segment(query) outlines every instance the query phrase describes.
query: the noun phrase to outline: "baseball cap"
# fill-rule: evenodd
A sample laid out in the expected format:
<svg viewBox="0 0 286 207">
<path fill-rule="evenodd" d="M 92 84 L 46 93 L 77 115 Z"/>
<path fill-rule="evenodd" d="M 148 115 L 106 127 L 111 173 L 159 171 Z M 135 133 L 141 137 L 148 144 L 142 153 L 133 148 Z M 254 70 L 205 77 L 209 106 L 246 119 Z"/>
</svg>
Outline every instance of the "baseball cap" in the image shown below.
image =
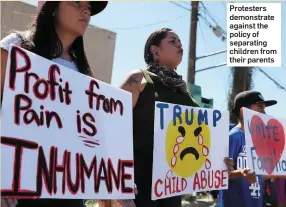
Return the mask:
<svg viewBox="0 0 286 207">
<path fill-rule="evenodd" d="M 91 16 L 95 15 L 99 13 L 104 10 L 108 3 L 108 1 L 90 1 L 91 11 Z M 38 1 L 38 7 L 37 9 L 38 13 L 40 12 L 43 6 L 46 2 L 47 1 Z"/>
<path fill-rule="evenodd" d="M 236 95 L 236 96 L 234 99 L 233 107 L 232 112 L 238 115 L 241 108 L 243 107 L 247 107 L 253 104 L 260 103 L 264 103 L 266 107 L 271 106 L 277 104 L 277 101 L 273 100 L 265 100 L 259 91 L 253 91 L 249 90 L 251 91 L 244 91 Z"/>
</svg>

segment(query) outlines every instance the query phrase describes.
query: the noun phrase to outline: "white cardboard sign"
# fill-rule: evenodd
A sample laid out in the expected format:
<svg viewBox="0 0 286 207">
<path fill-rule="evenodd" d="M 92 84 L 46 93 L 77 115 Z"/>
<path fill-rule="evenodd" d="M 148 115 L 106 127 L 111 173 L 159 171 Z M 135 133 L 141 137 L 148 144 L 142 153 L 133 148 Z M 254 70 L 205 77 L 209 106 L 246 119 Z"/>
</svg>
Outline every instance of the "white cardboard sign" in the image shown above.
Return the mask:
<svg viewBox="0 0 286 207">
<path fill-rule="evenodd" d="M 229 113 L 216 110 L 178 105 L 160 102 L 155 102 L 154 138 L 153 174 L 152 187 L 152 199 L 154 200 L 202 191 L 224 189 L 228 189 L 228 171 L 224 162 L 224 158 L 228 157 L 229 147 Z"/>
<path fill-rule="evenodd" d="M 7 66 L 2 111 L 1 158 L 1 196 L 17 197 L 83 199 L 134 199 L 132 119 L 132 98 L 130 93 L 114 87 L 100 81 L 78 73 L 16 46 L 12 44 L 10 48 Z"/>
</svg>

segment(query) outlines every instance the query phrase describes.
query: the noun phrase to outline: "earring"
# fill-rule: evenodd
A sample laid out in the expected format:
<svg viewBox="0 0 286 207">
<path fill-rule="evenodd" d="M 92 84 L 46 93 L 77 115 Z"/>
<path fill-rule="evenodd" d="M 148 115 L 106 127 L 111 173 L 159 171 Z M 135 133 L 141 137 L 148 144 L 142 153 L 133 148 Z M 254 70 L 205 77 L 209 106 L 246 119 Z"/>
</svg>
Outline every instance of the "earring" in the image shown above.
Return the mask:
<svg viewBox="0 0 286 207">
<path fill-rule="evenodd" d="M 52 16 L 55 16 L 55 12 L 54 13 L 53 11 Z"/>
</svg>

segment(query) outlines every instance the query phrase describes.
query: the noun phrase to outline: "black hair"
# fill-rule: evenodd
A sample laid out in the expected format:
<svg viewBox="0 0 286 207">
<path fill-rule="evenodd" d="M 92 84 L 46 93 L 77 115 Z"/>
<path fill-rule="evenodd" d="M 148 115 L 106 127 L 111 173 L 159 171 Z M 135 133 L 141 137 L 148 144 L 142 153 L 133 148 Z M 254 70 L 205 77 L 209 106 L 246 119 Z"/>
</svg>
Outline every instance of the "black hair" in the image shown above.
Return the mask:
<svg viewBox="0 0 286 207">
<path fill-rule="evenodd" d="M 55 27 L 55 20 L 56 16 L 54 15 L 59 6 L 60 1 L 47 1 L 43 6 L 39 13 L 37 18 L 32 24 L 28 31 L 24 32 L 18 32 L 18 34 L 21 38 L 22 42 L 21 47 L 50 60 L 54 58 L 60 57 L 63 51 L 62 43 L 56 32 Z M 84 48 L 83 36 L 78 36 L 74 41 L 71 46 L 70 51 L 71 56 L 78 68 L 80 73 L 87 75 L 92 76 L 92 72 L 88 63 Z"/>
<path fill-rule="evenodd" d="M 154 62 L 153 57 L 153 53 L 151 51 L 151 47 L 152 45 L 159 46 L 161 42 L 167 35 L 169 31 L 173 31 L 171 29 L 167 28 L 162 28 L 152 33 L 148 38 L 145 45 L 144 55 L 144 59 L 147 65 Z"/>
</svg>

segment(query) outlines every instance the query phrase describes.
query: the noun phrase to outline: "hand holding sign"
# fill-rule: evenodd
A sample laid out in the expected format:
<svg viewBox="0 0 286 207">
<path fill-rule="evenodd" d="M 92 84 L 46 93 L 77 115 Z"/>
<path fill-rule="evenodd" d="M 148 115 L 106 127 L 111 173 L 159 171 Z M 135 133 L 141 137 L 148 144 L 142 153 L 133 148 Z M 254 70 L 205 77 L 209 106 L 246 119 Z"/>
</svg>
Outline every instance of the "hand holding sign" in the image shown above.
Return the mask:
<svg viewBox="0 0 286 207">
<path fill-rule="evenodd" d="M 232 158 L 226 157 L 225 156 L 224 162 L 226 165 L 229 171 L 233 171 L 234 169 L 234 160 Z"/>
<path fill-rule="evenodd" d="M 252 174 L 251 171 L 249 168 L 244 168 L 246 169 L 241 169 L 241 173 L 246 180 L 247 180 L 249 184 L 253 184 L 257 182 L 256 178 L 256 174 L 253 172 Z"/>
</svg>

